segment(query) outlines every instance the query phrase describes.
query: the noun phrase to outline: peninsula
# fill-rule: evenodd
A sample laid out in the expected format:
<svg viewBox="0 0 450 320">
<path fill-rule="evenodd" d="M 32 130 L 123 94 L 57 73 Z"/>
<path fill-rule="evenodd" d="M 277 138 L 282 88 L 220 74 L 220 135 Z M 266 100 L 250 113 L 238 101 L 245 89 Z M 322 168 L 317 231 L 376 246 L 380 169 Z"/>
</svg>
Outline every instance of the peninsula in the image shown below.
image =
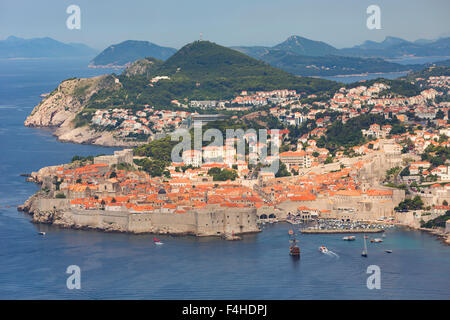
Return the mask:
<svg viewBox="0 0 450 320">
<path fill-rule="evenodd" d="M 450 67 L 433 66 L 397 80 L 378 79 L 341 86 L 331 81 L 294 76 L 230 49 L 205 41 L 197 41 L 184 47 L 164 62 L 151 58 L 136 61 L 119 76 L 108 75 L 87 79 L 69 79 L 64 81 L 39 104 L 25 121 L 25 125 L 54 127 L 59 140 L 128 147 L 109 156 L 74 157 L 72 163 L 43 169 L 31 174 L 31 180 L 42 185 L 41 189 L 19 208 L 33 215 L 33 221 L 75 228 L 94 228 L 108 231 L 165 233 L 228 237 L 249 232 L 259 232 L 259 223 L 281 221 L 292 217 L 304 220 L 337 219 L 348 221 L 390 221 L 415 228 L 431 227 L 446 235 L 448 231 L 442 224 L 450 209 L 449 112 Z M 224 134 L 227 129 L 270 129 L 267 141 L 251 142 L 259 136 L 248 130 L 242 138 L 226 138 L 222 146 L 202 144 L 199 149 L 184 150 L 177 162 L 170 156 L 176 143 L 164 137 L 180 127 L 192 134 L 199 127 L 202 135 L 210 128 Z M 240 141 L 245 143 L 245 154 L 238 158 L 236 146 Z M 275 172 L 265 171 L 274 163 L 280 163 Z M 269 146 L 272 152 L 265 158 L 262 151 Z"/>
</svg>

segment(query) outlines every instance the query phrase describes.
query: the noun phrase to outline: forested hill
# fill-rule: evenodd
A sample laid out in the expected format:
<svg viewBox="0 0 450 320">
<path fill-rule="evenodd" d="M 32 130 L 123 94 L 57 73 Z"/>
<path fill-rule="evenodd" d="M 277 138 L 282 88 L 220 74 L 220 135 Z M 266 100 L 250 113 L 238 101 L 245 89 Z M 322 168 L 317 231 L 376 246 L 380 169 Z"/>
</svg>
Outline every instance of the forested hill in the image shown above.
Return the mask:
<svg viewBox="0 0 450 320">
<path fill-rule="evenodd" d="M 307 94 L 329 91 L 338 88 L 338 83 L 322 79 L 299 77 L 273 67 L 239 52 L 207 41 L 196 41 L 185 46 L 163 63 L 145 63 L 141 60 L 136 62 L 119 77 L 122 89 L 114 91 L 104 90 L 93 97 L 89 104 L 91 108 L 107 107 L 111 105 L 137 105 L 152 104 L 158 106 L 169 106 L 172 99 L 215 99 L 230 99 L 240 94 L 242 90 L 256 91 L 261 90 L 290 89 Z M 157 76 L 166 76 L 170 78 L 150 84 L 150 80 Z M 136 63 L 141 67 L 136 69 Z M 135 72 L 129 72 L 131 67 Z"/>
<path fill-rule="evenodd" d="M 117 44 L 111 45 L 99 54 L 91 61 L 90 66 L 94 67 L 105 66 L 109 66 L 122 67 L 130 64 L 139 59 L 142 59 L 146 57 L 152 57 L 156 59 L 165 60 L 177 51 L 175 49 L 167 47 L 163 47 L 147 41 L 142 41 L 128 40 Z"/>
</svg>

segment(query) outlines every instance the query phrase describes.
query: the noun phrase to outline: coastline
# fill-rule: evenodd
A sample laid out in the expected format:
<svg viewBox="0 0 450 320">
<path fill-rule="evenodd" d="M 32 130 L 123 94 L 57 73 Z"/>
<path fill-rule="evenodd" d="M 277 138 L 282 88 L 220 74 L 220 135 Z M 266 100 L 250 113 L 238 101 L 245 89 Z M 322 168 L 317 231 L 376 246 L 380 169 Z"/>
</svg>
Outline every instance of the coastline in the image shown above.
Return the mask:
<svg viewBox="0 0 450 320">
<path fill-rule="evenodd" d="M 438 237 L 436 238 L 442 242 L 442 243 L 450 246 L 450 234 L 446 234 L 445 231 L 446 230 L 428 228 L 424 228 L 420 227 L 421 228 L 417 228 L 417 230 L 428 233 L 432 235 Z"/>
<path fill-rule="evenodd" d="M 393 75 L 398 74 L 409 73 L 413 71 L 411 70 L 405 70 L 405 71 L 385 72 L 368 73 L 352 74 L 331 75 L 312 76 L 310 76 L 314 78 L 333 77 L 339 78 L 354 77 L 360 77 L 376 75 L 382 75 L 386 74 Z"/>
<path fill-rule="evenodd" d="M 35 129 L 44 130 L 50 132 L 52 136 L 56 137 L 57 141 L 63 143 L 70 143 L 117 148 L 122 148 L 138 146 L 147 143 L 146 141 L 139 142 L 137 141 L 126 141 L 115 138 L 111 132 L 101 132 L 92 130 L 88 127 L 71 128 L 67 127 L 51 126 L 25 125 L 27 127 Z"/>
</svg>

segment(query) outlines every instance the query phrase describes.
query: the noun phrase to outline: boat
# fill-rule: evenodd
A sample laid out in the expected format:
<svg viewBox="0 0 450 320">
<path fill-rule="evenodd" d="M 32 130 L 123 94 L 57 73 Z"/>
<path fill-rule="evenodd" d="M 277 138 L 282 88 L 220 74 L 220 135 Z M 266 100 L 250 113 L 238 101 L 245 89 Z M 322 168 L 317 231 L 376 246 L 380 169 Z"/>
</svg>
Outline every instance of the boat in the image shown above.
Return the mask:
<svg viewBox="0 0 450 320">
<path fill-rule="evenodd" d="M 385 250 L 386 253 L 392 253 L 393 251 L 389 249 Z"/>
<path fill-rule="evenodd" d="M 355 236 L 348 236 L 341 238 L 346 241 L 354 241 L 356 239 Z"/>
<path fill-rule="evenodd" d="M 319 251 L 322 253 L 328 253 L 328 249 L 324 246 L 320 246 L 322 247 L 319 247 Z"/>
<path fill-rule="evenodd" d="M 161 240 L 155 237 L 154 239 L 153 237 L 153 240 L 154 244 L 158 245 L 162 245 L 163 243 Z"/>
<path fill-rule="evenodd" d="M 288 232 L 289 235 L 294 235 L 294 232 L 291 228 Z"/>
<path fill-rule="evenodd" d="M 380 243 L 384 241 L 380 238 L 375 238 L 373 241 L 376 243 Z"/>
<path fill-rule="evenodd" d="M 40 232 L 37 234 L 42 235 L 46 235 L 46 232 Z"/>
<path fill-rule="evenodd" d="M 361 254 L 363 257 L 367 257 L 368 254 L 366 241 L 367 237 L 368 236 L 364 236 L 364 248 Z"/>
<path fill-rule="evenodd" d="M 290 240 L 291 244 L 289 250 L 289 255 L 293 256 L 294 257 L 300 257 L 300 249 L 297 245 L 297 241 L 298 242 L 295 238 L 292 240 Z"/>
</svg>

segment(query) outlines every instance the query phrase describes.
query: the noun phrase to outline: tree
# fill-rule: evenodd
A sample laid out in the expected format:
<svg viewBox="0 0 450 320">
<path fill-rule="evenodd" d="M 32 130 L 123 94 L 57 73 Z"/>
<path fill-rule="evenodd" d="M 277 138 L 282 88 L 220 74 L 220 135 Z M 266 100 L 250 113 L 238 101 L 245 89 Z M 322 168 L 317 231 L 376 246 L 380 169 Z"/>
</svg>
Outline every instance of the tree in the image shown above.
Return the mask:
<svg viewBox="0 0 450 320">
<path fill-rule="evenodd" d="M 395 208 L 396 211 L 400 211 L 417 210 L 423 209 L 423 204 L 424 204 L 420 196 L 416 196 L 412 199 L 405 199 L 404 201 L 400 202 L 398 206 L 396 207 Z"/>
<path fill-rule="evenodd" d="M 436 114 L 435 119 L 444 119 L 445 115 L 445 114 L 442 110 L 438 110 Z"/>
<path fill-rule="evenodd" d="M 275 175 L 276 178 L 280 177 L 291 176 L 291 174 L 287 169 L 286 165 L 280 161 L 280 164 L 279 169 Z"/>
<path fill-rule="evenodd" d="M 409 176 L 410 174 L 410 172 L 409 167 L 405 167 L 400 173 L 400 176 Z"/>
<path fill-rule="evenodd" d="M 450 210 L 448 210 L 445 214 L 438 217 L 427 222 L 428 223 L 421 224 L 421 226 L 425 228 L 429 228 L 438 227 L 445 228 L 446 224 L 446 221 L 450 219 Z"/>
<path fill-rule="evenodd" d="M 213 177 L 213 181 L 225 181 L 230 180 L 234 181 L 238 176 L 237 172 L 235 170 L 225 169 L 216 168 L 212 168 L 208 171 L 208 175 L 214 176 Z"/>
</svg>

